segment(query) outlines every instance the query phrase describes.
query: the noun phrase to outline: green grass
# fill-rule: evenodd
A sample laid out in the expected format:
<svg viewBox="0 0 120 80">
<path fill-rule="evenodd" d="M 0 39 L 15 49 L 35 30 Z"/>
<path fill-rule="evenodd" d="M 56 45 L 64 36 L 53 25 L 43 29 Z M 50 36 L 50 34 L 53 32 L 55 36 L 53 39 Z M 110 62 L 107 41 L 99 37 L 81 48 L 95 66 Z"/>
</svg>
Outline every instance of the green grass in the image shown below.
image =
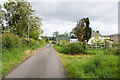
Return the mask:
<svg viewBox="0 0 120 80">
<path fill-rule="evenodd" d="M 102 49 L 86 49 L 85 52 L 87 54 L 93 54 L 93 55 L 97 54 L 104 53 L 104 50 Z"/>
<path fill-rule="evenodd" d="M 81 60 L 79 59 L 84 60 L 91 58 L 93 55 L 69 55 L 61 53 L 58 53 L 62 59 L 63 64 L 64 62 L 64 67 L 66 67 L 66 65 L 73 61 L 77 60 Z"/>
<path fill-rule="evenodd" d="M 107 55 L 103 54 L 93 55 L 89 56 L 91 55 L 76 56 L 66 55 L 61 53 L 60 55 L 62 59 L 62 63 L 63 62 L 66 69 L 68 73 L 71 78 L 117 78 L 118 76 L 118 56 L 114 55 Z"/>
</svg>

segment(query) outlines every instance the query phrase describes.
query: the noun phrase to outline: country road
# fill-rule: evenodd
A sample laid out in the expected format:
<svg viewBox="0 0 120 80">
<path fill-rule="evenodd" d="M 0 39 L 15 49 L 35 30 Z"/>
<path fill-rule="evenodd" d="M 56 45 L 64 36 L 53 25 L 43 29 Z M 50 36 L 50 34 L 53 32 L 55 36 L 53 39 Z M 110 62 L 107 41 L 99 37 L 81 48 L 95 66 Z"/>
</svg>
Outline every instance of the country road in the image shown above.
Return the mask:
<svg viewBox="0 0 120 80">
<path fill-rule="evenodd" d="M 67 78 L 67 75 L 65 70 L 64 69 L 59 57 L 54 49 L 52 44 L 47 44 L 47 45 L 39 50 L 30 57 L 23 62 L 10 72 L 5 78 Z"/>
</svg>

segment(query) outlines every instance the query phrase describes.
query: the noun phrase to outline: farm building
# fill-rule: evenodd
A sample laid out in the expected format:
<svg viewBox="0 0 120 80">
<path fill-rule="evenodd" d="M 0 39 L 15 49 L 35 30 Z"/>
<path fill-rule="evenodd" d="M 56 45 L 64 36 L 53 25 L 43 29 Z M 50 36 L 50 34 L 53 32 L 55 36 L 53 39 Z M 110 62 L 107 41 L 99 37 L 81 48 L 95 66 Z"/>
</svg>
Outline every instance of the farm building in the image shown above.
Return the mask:
<svg viewBox="0 0 120 80">
<path fill-rule="evenodd" d="M 65 41 L 69 41 L 70 39 L 68 35 L 60 34 L 62 35 L 57 35 L 56 37 L 56 41 L 65 40 Z"/>
</svg>

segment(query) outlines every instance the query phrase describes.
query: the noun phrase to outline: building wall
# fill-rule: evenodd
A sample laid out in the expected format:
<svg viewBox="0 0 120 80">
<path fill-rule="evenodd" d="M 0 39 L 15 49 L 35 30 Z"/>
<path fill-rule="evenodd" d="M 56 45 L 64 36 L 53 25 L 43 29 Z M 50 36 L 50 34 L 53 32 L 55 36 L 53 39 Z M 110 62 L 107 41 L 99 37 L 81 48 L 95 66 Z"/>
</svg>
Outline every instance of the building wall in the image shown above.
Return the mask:
<svg viewBox="0 0 120 80">
<path fill-rule="evenodd" d="M 111 35 L 110 38 L 111 41 L 116 42 L 120 42 L 120 35 Z"/>
<path fill-rule="evenodd" d="M 73 42 L 78 42 L 78 39 L 70 39 L 71 44 Z"/>
<path fill-rule="evenodd" d="M 56 37 L 56 41 L 62 40 L 69 41 L 69 36 L 67 35 L 59 35 L 57 36 Z"/>
<path fill-rule="evenodd" d="M 101 36 L 100 35 L 100 33 L 98 32 L 92 31 L 91 37 Z"/>
</svg>

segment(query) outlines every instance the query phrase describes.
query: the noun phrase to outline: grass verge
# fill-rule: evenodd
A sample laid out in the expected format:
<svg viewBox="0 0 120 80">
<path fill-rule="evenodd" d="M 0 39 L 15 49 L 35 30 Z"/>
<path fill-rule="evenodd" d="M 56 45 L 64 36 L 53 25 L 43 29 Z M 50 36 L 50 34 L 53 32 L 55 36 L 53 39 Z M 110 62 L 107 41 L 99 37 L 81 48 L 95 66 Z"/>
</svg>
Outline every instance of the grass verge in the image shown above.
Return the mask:
<svg viewBox="0 0 120 80">
<path fill-rule="evenodd" d="M 68 55 L 60 53 L 59 55 L 61 56 L 63 64 L 64 64 L 64 66 L 68 73 L 71 78 L 118 78 L 118 56 L 114 55 L 107 55 L 103 54 L 95 55 L 90 55 L 74 56 Z"/>
<path fill-rule="evenodd" d="M 2 50 L 2 76 L 3 76 L 18 64 L 20 63 L 28 57 L 33 53 L 35 53 L 33 52 L 40 48 L 46 45 L 44 44 L 39 45 L 41 44 L 37 45 L 35 47 L 35 45 L 32 47 L 28 46 L 24 47 L 14 48 L 9 50 L 5 49 Z"/>
</svg>

